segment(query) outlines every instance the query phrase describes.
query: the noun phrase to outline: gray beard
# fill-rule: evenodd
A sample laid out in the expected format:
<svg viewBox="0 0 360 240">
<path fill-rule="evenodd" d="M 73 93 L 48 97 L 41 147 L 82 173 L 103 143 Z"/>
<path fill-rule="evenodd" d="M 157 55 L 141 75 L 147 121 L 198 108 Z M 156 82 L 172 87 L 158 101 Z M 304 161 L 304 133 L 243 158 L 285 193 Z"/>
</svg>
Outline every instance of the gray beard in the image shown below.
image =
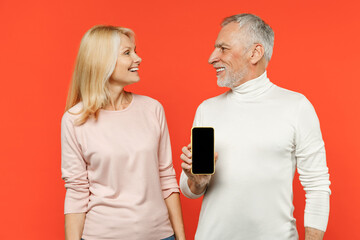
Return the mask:
<svg viewBox="0 0 360 240">
<path fill-rule="evenodd" d="M 243 69 L 243 70 L 236 72 L 226 72 L 224 79 L 220 79 L 219 76 L 217 80 L 217 84 L 219 87 L 223 87 L 234 88 L 235 84 L 237 86 L 238 84 L 244 77 L 247 73 L 248 72 L 246 68 Z"/>
</svg>

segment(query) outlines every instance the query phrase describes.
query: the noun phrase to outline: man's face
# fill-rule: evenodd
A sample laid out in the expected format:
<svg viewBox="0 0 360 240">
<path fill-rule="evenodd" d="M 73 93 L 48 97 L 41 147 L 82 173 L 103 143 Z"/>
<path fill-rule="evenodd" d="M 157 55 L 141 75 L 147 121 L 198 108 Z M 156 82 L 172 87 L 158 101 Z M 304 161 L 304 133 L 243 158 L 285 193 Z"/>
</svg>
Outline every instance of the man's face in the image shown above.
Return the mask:
<svg viewBox="0 0 360 240">
<path fill-rule="evenodd" d="M 242 34 L 243 30 L 240 30 L 237 22 L 231 22 L 223 27 L 220 31 L 215 44 L 215 48 L 210 57 L 208 61 L 216 70 L 216 74 L 218 79 L 217 82 L 220 87 L 227 87 L 232 88 L 237 86 L 241 84 L 244 77 L 248 74 L 248 70 L 249 62 L 246 56 L 246 51 L 244 41 L 244 37 L 245 38 Z"/>
</svg>

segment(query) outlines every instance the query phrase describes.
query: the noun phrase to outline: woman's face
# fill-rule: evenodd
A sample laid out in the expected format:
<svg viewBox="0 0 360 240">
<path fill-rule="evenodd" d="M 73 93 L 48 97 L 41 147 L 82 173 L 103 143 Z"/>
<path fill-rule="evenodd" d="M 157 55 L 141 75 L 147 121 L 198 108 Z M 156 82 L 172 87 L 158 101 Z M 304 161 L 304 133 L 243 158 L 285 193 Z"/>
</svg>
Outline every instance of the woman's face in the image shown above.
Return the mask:
<svg viewBox="0 0 360 240">
<path fill-rule="evenodd" d="M 115 68 L 108 82 L 112 85 L 119 85 L 123 87 L 132 83 L 139 82 L 140 78 L 138 74 L 138 69 L 139 65 L 142 60 L 136 53 L 135 48 L 135 43 L 131 41 L 129 37 L 123 34 L 119 37 L 121 38 L 119 51 L 117 60 Z"/>
</svg>

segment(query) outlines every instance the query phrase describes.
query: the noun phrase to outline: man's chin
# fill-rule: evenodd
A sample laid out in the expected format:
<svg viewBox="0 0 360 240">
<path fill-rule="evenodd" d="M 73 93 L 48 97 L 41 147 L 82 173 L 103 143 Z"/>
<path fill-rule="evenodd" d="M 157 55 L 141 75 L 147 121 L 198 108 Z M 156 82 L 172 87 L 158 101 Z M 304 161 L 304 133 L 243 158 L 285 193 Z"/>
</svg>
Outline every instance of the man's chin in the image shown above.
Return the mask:
<svg viewBox="0 0 360 240">
<path fill-rule="evenodd" d="M 222 78 L 220 78 L 218 77 L 217 81 L 217 85 L 220 87 L 226 87 L 230 88 L 232 87 L 232 83 L 226 79 Z"/>
</svg>

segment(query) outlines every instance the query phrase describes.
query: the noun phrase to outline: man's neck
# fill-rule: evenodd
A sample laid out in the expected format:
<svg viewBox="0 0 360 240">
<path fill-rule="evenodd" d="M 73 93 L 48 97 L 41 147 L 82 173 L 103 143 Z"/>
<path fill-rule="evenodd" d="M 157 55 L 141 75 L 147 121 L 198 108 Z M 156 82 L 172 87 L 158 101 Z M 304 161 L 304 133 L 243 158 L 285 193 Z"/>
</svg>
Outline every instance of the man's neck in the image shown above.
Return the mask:
<svg viewBox="0 0 360 240">
<path fill-rule="evenodd" d="M 265 71 L 267 69 L 263 68 L 257 68 L 255 69 L 251 69 L 246 76 L 243 77 L 245 78 L 243 78 L 233 86 L 236 87 L 241 85 L 244 84 L 244 83 L 256 78 L 257 78 L 262 75 Z"/>
</svg>

